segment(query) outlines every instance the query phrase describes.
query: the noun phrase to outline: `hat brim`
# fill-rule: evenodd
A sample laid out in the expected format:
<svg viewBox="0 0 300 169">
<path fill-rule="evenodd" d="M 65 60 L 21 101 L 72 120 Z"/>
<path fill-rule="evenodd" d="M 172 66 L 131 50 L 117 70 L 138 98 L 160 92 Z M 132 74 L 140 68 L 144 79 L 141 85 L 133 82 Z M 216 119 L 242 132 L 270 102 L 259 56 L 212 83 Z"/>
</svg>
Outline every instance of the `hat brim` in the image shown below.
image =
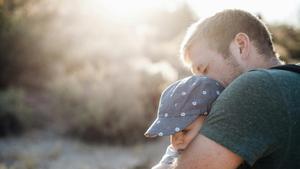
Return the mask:
<svg viewBox="0 0 300 169">
<path fill-rule="evenodd" d="M 190 124 L 200 116 L 198 115 L 188 115 L 190 116 L 180 117 L 160 117 L 155 120 L 145 133 L 144 135 L 147 137 L 166 136 L 168 136 L 180 131 L 187 127 Z"/>
</svg>

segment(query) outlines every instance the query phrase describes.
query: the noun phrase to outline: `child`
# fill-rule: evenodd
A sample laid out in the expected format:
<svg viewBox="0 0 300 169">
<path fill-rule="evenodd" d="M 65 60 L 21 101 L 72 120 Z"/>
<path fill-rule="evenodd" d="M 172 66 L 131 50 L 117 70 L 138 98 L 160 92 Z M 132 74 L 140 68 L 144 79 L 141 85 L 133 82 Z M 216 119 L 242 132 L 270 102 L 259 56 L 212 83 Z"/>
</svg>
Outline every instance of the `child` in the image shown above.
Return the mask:
<svg viewBox="0 0 300 169">
<path fill-rule="evenodd" d="M 212 104 L 224 88 L 219 82 L 204 76 L 190 76 L 180 80 L 172 84 L 164 90 L 161 96 L 156 120 L 152 124 L 146 132 L 144 136 L 148 137 L 165 136 L 170 136 L 171 143 L 168 147 L 165 154 L 157 165 L 151 168 L 154 169 L 166 169 L 173 168 L 176 164 L 176 160 L 179 156 L 180 152 L 184 150 L 197 135 L 206 116 L 207 116 Z"/>
</svg>

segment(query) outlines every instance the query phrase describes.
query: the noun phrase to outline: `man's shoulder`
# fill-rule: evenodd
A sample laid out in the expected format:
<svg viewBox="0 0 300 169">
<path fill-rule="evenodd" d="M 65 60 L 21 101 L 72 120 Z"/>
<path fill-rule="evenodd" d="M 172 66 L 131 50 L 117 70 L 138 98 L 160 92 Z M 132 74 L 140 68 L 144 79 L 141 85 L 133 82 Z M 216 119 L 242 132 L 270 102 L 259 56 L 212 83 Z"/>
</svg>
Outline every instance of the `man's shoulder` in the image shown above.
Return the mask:
<svg viewBox="0 0 300 169">
<path fill-rule="evenodd" d="M 223 91 L 219 97 L 214 103 L 211 110 L 211 114 L 219 115 L 223 116 L 226 115 L 231 116 L 235 118 L 240 118 L 240 116 L 251 115 L 259 118 L 258 114 L 269 116 L 271 116 L 275 111 L 280 113 L 286 111 L 282 109 L 284 109 L 286 104 L 286 97 L 289 97 L 291 99 L 296 97 L 294 96 L 287 96 L 287 94 L 294 92 L 289 92 L 291 86 L 295 86 L 293 82 L 288 82 L 290 78 L 286 79 L 286 72 L 279 72 L 271 70 L 261 69 L 256 70 L 250 71 L 241 75 L 237 78 Z M 279 78 L 283 77 L 284 80 L 278 80 Z M 279 104 L 282 107 L 278 107 Z"/>
<path fill-rule="evenodd" d="M 264 87 L 268 88 L 268 89 L 280 86 L 282 82 L 287 83 L 292 85 L 297 83 L 298 81 L 300 84 L 300 74 L 291 71 L 275 69 L 255 69 L 241 75 L 232 82 L 228 87 L 229 88 L 245 87 L 252 86 L 256 86 L 257 88 Z"/>
<path fill-rule="evenodd" d="M 240 83 L 244 85 L 246 84 L 248 85 L 252 85 L 254 83 L 260 83 L 264 81 L 268 81 L 272 80 L 271 76 L 271 72 L 269 70 L 263 69 L 257 69 L 244 73 L 235 79 L 229 86 L 234 85 L 237 83 Z M 250 82 L 252 83 L 249 83 Z"/>
<path fill-rule="evenodd" d="M 235 99 L 239 99 L 241 96 L 244 100 L 245 98 L 246 97 L 250 97 L 249 93 L 261 93 L 267 90 L 276 90 L 272 84 L 274 84 L 274 77 L 273 79 L 272 74 L 269 70 L 261 69 L 257 69 L 244 73 L 231 82 L 222 93 L 219 100 L 223 100 L 223 98 L 225 98 L 230 100 Z"/>
<path fill-rule="evenodd" d="M 265 81 L 269 81 L 273 80 L 272 77 L 273 76 L 275 71 L 277 72 L 277 70 L 263 69 L 254 69 L 249 71 L 245 73 L 244 73 L 235 79 L 231 84 L 240 83 L 244 83 L 250 81 L 254 83 L 259 83 Z M 280 72 L 282 72 L 281 70 Z"/>
<path fill-rule="evenodd" d="M 216 101 L 213 106 L 210 113 L 201 129 L 202 134 L 227 148 L 244 159 L 248 164 L 252 165 L 261 157 L 269 154 L 277 148 L 275 145 L 280 145 L 281 136 L 285 136 L 280 132 L 287 128 L 287 108 L 284 97 L 280 91 L 279 85 L 275 84 L 278 81 L 276 77 L 282 77 L 281 73 L 285 74 L 289 72 L 281 72 L 277 75 L 277 71 L 262 69 L 258 69 L 243 74 L 234 80 L 222 93 Z"/>
</svg>

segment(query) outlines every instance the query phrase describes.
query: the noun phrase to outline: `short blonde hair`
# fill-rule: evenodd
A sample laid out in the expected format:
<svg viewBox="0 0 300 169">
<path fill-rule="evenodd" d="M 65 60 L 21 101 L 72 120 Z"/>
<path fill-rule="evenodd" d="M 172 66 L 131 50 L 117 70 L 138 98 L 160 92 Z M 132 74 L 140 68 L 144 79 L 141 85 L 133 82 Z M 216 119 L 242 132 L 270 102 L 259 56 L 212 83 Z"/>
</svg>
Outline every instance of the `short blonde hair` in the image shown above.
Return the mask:
<svg viewBox="0 0 300 169">
<path fill-rule="evenodd" d="M 255 46 L 259 54 L 260 54 L 266 57 L 276 57 L 273 45 L 271 34 L 265 24 L 256 16 L 248 12 L 242 10 L 234 9 L 230 9 L 219 12 L 214 15 L 203 20 L 200 20 L 194 23 L 188 28 L 185 36 L 181 44 L 180 51 L 180 57 L 183 62 L 186 66 L 190 66 L 190 61 L 188 55 L 188 51 L 191 45 L 196 41 L 200 40 L 205 40 L 210 48 L 224 55 L 224 57 L 229 57 L 230 54 L 229 49 L 230 44 L 234 38 L 238 33 L 242 32 L 248 35 L 250 40 Z"/>
<path fill-rule="evenodd" d="M 184 38 L 181 44 L 180 49 L 180 58 L 181 60 L 185 65 L 186 66 L 190 67 L 190 60 L 188 58 L 188 49 L 194 42 L 197 36 L 197 27 L 201 22 L 200 20 L 194 23 L 188 28 Z"/>
</svg>

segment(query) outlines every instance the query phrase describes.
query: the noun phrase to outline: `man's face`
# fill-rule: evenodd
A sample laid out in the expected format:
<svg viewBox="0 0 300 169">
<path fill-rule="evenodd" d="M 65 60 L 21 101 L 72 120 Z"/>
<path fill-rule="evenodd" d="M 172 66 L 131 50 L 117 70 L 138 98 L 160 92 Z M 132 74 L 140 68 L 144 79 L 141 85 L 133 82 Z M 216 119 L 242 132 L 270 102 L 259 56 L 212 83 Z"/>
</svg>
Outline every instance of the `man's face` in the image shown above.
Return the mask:
<svg viewBox="0 0 300 169">
<path fill-rule="evenodd" d="M 183 130 L 174 134 L 170 136 L 170 141 L 175 150 L 184 150 L 199 133 L 199 131 L 204 121 L 205 117 L 206 116 L 199 116 L 196 120 Z"/>
<path fill-rule="evenodd" d="M 226 86 L 239 75 L 242 73 L 242 69 L 233 56 L 234 55 L 226 56 L 225 56 L 209 48 L 207 44 L 203 42 L 196 42 L 189 48 L 188 52 L 189 58 L 191 62 L 191 70 L 193 74 L 205 75 L 219 81 L 225 86 Z"/>
</svg>

